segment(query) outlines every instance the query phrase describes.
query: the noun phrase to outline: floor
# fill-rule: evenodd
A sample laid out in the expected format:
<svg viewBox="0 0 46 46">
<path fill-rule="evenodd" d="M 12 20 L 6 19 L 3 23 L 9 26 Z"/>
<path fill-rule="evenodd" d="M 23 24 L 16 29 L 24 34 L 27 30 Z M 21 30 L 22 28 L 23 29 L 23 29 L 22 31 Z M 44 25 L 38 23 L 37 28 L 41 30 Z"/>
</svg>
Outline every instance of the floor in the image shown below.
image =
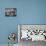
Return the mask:
<svg viewBox="0 0 46 46">
<path fill-rule="evenodd" d="M 44 41 L 36 41 L 32 42 L 31 40 L 26 41 L 22 40 L 21 39 L 20 46 L 46 46 L 46 42 Z"/>
<path fill-rule="evenodd" d="M 8 46 L 8 44 L 0 44 L 0 46 Z M 18 44 L 17 44 L 14 45 L 15 46 L 18 46 Z M 9 45 L 12 46 L 13 45 Z"/>
<path fill-rule="evenodd" d="M 16 44 L 13 46 L 46 46 L 46 42 L 44 41 L 36 41 L 32 42 L 31 40 L 25 41 L 26 40 L 21 40 L 19 44 L 20 45 Z M 0 46 L 8 46 L 8 44 L 0 44 Z M 10 46 L 11 46 L 11 45 L 10 44 Z"/>
</svg>

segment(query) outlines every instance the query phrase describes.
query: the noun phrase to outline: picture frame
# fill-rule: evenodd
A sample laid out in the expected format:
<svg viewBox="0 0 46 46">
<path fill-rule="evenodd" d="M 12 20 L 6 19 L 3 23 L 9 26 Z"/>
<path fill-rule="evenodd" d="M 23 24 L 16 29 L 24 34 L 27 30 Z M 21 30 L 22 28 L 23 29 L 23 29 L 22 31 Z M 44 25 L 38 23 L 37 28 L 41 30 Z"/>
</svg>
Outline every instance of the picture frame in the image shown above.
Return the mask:
<svg viewBox="0 0 46 46">
<path fill-rule="evenodd" d="M 5 16 L 16 16 L 16 8 L 5 8 Z"/>
<path fill-rule="evenodd" d="M 25 40 L 26 39 L 27 40 L 31 39 L 31 41 L 46 41 L 46 24 L 20 24 L 18 25 L 18 37 L 19 39 L 18 40 L 20 42 L 21 40 Z M 27 38 L 24 37 L 25 35 L 22 34 L 22 31 L 27 31 L 28 30 L 28 33 L 27 33 L 28 34 L 28 37 Z M 31 32 L 33 33 L 31 34 Z M 30 38 L 29 36 L 31 36 Z M 36 40 L 36 38 L 38 39 Z M 34 36 L 37 36 L 37 37 Z M 22 36 L 22 39 L 21 39 Z M 29 34 L 30 33 L 30 35 Z M 24 33 L 24 32 L 23 32 Z M 27 35 L 26 36 L 27 36 Z M 33 36 L 33 37 L 32 36 Z M 31 37 L 32 37 L 32 38 Z M 38 38 L 39 37 L 39 38 Z M 33 38 L 34 38 L 34 39 Z M 41 39 L 42 38 L 42 39 Z"/>
</svg>

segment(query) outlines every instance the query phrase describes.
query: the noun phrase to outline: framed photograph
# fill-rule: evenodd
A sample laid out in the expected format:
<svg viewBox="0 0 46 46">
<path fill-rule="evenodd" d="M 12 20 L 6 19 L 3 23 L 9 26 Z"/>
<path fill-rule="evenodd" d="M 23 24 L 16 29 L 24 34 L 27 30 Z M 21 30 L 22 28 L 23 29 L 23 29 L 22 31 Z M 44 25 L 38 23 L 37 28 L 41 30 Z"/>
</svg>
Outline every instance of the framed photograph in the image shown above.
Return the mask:
<svg viewBox="0 0 46 46">
<path fill-rule="evenodd" d="M 19 37 L 20 40 L 18 41 L 22 40 L 26 40 L 37 41 L 46 41 L 46 25 L 42 24 L 41 25 L 39 24 L 34 24 L 36 25 L 32 24 L 33 25 L 29 24 L 22 24 L 18 25 L 18 31 L 19 29 L 18 33 L 20 34 Z"/>
<path fill-rule="evenodd" d="M 5 16 L 16 16 L 16 8 L 5 8 Z"/>
</svg>

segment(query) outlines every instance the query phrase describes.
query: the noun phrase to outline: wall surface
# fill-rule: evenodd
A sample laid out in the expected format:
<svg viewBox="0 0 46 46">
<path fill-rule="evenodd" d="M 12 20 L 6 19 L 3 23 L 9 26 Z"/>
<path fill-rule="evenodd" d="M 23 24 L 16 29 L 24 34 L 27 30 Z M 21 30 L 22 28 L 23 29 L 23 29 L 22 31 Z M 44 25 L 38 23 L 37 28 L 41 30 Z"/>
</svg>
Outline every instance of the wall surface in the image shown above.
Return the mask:
<svg viewBox="0 0 46 46">
<path fill-rule="evenodd" d="M 16 32 L 17 33 L 18 32 L 17 28 L 17 24 L 46 24 L 46 0 L 0 0 L 0 44 L 7 44 L 8 43 L 8 39 L 7 39 L 9 32 Z M 5 17 L 5 8 L 17 8 L 17 16 L 15 17 Z M 16 41 L 17 43 L 17 38 Z"/>
</svg>

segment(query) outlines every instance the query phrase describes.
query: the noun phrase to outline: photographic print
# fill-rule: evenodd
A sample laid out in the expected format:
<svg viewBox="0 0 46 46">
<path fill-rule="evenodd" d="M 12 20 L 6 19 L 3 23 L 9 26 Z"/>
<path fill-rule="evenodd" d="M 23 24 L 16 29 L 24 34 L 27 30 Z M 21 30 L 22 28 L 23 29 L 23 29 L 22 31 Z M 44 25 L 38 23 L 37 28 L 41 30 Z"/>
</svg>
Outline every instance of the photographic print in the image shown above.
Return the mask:
<svg viewBox="0 0 46 46">
<path fill-rule="evenodd" d="M 20 40 L 24 39 L 28 40 L 37 41 L 46 41 L 46 25 L 25 25 L 27 24 L 23 25 L 20 26 L 19 24 L 20 29 L 21 27 L 20 34 Z"/>
<path fill-rule="evenodd" d="M 5 16 L 16 16 L 16 8 L 5 8 Z"/>
</svg>

